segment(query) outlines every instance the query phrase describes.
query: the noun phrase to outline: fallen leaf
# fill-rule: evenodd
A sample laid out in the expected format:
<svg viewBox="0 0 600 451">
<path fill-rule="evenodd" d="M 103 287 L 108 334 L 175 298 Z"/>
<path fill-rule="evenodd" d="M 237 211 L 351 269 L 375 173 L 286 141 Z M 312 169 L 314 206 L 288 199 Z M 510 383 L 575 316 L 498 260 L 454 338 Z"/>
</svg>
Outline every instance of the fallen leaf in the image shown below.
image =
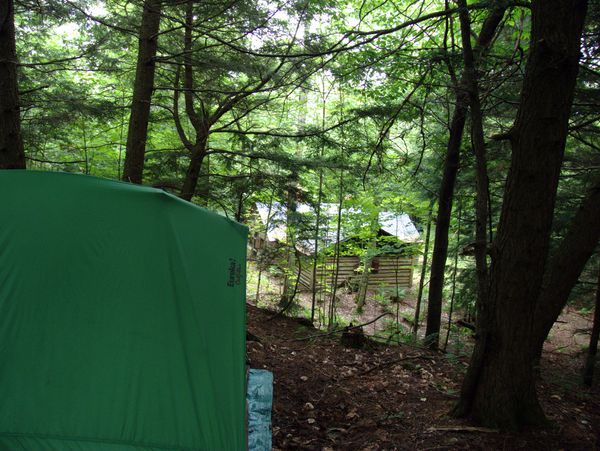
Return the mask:
<svg viewBox="0 0 600 451">
<path fill-rule="evenodd" d="M 358 418 L 361 416 L 357 413 L 356 409 L 353 409 L 346 415 L 346 419 L 353 419 Z"/>
</svg>

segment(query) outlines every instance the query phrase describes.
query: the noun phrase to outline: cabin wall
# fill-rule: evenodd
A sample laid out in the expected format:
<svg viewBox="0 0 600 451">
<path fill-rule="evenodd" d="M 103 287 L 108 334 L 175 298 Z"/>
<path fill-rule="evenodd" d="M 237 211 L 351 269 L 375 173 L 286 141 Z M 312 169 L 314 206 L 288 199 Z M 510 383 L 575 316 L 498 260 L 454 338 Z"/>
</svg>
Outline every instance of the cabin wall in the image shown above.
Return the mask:
<svg viewBox="0 0 600 451">
<path fill-rule="evenodd" d="M 373 259 L 372 266 L 368 281 L 368 290 L 375 290 L 381 287 L 388 288 L 412 288 L 414 257 L 403 255 L 382 255 Z M 360 267 L 360 258 L 356 256 L 340 256 L 337 274 L 337 286 L 359 284 L 361 273 L 356 270 Z M 317 270 L 317 288 L 322 289 L 324 284 L 327 288 L 332 288 L 336 280 L 335 261 L 333 257 L 329 257 Z M 301 270 L 299 284 L 302 290 L 312 290 L 312 265 Z"/>
</svg>

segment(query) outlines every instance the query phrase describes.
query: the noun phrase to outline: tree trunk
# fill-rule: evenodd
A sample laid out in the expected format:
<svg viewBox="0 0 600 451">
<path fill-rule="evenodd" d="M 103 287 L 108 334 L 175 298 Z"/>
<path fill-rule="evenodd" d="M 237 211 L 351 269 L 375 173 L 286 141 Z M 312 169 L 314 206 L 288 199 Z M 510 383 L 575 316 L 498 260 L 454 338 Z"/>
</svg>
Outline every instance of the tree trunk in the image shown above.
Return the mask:
<svg viewBox="0 0 600 451">
<path fill-rule="evenodd" d="M 335 325 L 335 309 L 336 305 L 339 273 L 339 268 L 341 252 L 341 242 L 340 244 L 342 217 L 343 212 L 342 210 L 344 198 L 344 191 L 345 187 L 344 180 L 344 169 L 341 167 L 339 177 L 338 201 L 337 208 L 336 235 L 334 248 L 333 267 L 331 278 L 332 293 L 331 293 L 328 314 L 328 330 L 332 330 Z M 342 147 L 340 161 L 344 162 L 344 152 Z"/>
<path fill-rule="evenodd" d="M 476 159 L 476 229 L 475 256 L 477 280 L 476 319 L 476 325 L 477 337 L 479 344 L 473 357 L 477 361 L 481 360 L 483 351 L 486 347 L 489 339 L 490 315 L 492 314 L 488 300 L 489 292 L 489 287 L 487 257 L 487 236 L 486 225 L 488 218 L 489 183 L 487 169 L 486 153 L 483 130 L 483 120 L 479 95 L 479 89 L 474 58 L 470 42 L 471 31 L 469 14 L 465 0 L 458 0 L 458 4 L 461 9 L 459 13 L 465 70 L 464 75 L 465 85 L 468 91 L 471 114 L 471 140 Z M 467 378 L 477 378 L 478 372 L 468 372 L 465 381 L 465 386 L 472 386 L 472 382 L 466 382 Z"/>
<path fill-rule="evenodd" d="M 429 250 L 430 239 L 432 220 L 434 201 L 430 202 L 426 232 L 421 272 L 419 283 L 418 293 L 415 311 L 413 327 L 412 332 L 414 341 L 415 339 L 416 341 L 419 327 L 422 296 L 424 288 L 426 271 L 427 271 L 427 265 Z"/>
<path fill-rule="evenodd" d="M 138 184 L 142 183 L 143 170 L 152 92 L 154 88 L 155 62 L 161 13 L 161 0 L 146 0 L 144 4 L 139 37 L 137 65 L 127 140 L 123 176 L 123 180 Z"/>
<path fill-rule="evenodd" d="M 195 193 L 198 182 L 199 175 L 201 170 L 203 161 L 206 155 L 206 145 L 208 136 L 197 136 L 197 141 L 192 152 L 185 179 L 179 197 L 190 202 Z"/>
<path fill-rule="evenodd" d="M 287 213 L 286 217 L 287 227 L 288 258 L 287 269 L 283 285 L 283 294 L 281 302 L 287 302 L 290 298 L 292 287 L 292 282 L 297 283 L 297 278 L 295 282 L 291 276 L 296 272 L 296 244 L 299 231 L 297 213 L 297 203 L 299 195 L 299 174 L 297 168 L 292 168 L 287 189 Z M 297 130 L 299 134 L 304 133 L 306 122 L 307 88 L 301 87 L 298 100 L 300 105 L 297 121 Z M 302 147 L 300 142 L 296 142 L 295 156 L 301 159 L 302 151 Z M 305 25 L 305 39 L 310 25 L 310 19 Z"/>
<path fill-rule="evenodd" d="M 373 259 L 374 259 L 377 252 L 376 246 L 377 244 L 376 238 L 369 243 L 367 249 L 367 253 L 364 260 L 363 271 L 360 278 L 359 287 L 359 291 L 357 297 L 357 307 L 356 309 L 358 314 L 362 314 L 363 310 L 366 300 L 368 290 L 369 278 L 372 266 Z"/>
<path fill-rule="evenodd" d="M 461 35 L 463 47 L 463 57 L 465 66 L 464 73 L 465 85 L 468 91 L 471 114 L 471 141 L 476 160 L 476 220 L 475 243 L 475 255 L 478 293 L 477 303 L 478 319 L 486 307 L 488 291 L 487 244 L 487 233 L 486 228 L 488 217 L 488 191 L 489 187 L 481 105 L 479 97 L 479 87 L 473 53 L 470 41 L 471 31 L 469 14 L 465 0 L 457 0 L 460 8 L 459 16 L 461 25 Z"/>
<path fill-rule="evenodd" d="M 438 198 L 438 208 L 433 249 L 429 287 L 427 317 L 425 337 L 426 344 L 433 349 L 437 349 L 439 341 L 439 335 L 441 322 L 442 298 L 445 268 L 448 249 L 448 237 L 452 206 L 453 194 L 459 162 L 460 147 L 468 103 L 459 100 L 466 97 L 460 93 L 457 97 L 457 102 L 450 129 L 450 137 L 444 165 L 444 170 Z"/>
<path fill-rule="evenodd" d="M 466 75 L 464 72 L 456 89 L 456 104 L 450 127 L 450 133 L 444 165 L 443 175 L 438 198 L 438 211 L 436 221 L 435 238 L 431 264 L 430 284 L 429 288 L 426 336 L 425 342 L 435 350 L 438 346 L 441 319 L 442 301 L 442 294 L 444 282 L 444 275 L 448 249 L 448 234 L 451 215 L 453 194 L 459 163 L 460 149 L 469 103 L 469 95 L 465 87 Z M 506 10 L 506 6 L 498 6 L 490 12 L 483 25 L 474 50 L 476 58 L 488 48 L 491 43 L 496 30 L 502 19 Z"/>
<path fill-rule="evenodd" d="M 17 62 L 14 19 L 14 7 L 13 0 L 3 0 L 0 4 L 0 169 L 26 169 L 25 161 L 24 148 L 21 134 L 20 113 L 17 78 Z"/>
<path fill-rule="evenodd" d="M 266 220 L 264 226 L 264 242 L 258 250 L 256 257 L 256 261 L 258 268 L 257 284 L 255 302 L 258 303 L 260 299 L 260 295 L 261 281 L 264 263 L 261 260 L 262 254 L 265 250 L 266 241 L 268 240 L 268 235 L 270 224 L 271 217 L 272 213 L 273 201 L 275 193 L 275 189 L 273 189 L 270 196 L 269 203 Z"/>
<path fill-rule="evenodd" d="M 537 398 L 533 365 L 539 341 L 536 331 L 541 320 L 535 316 L 547 262 L 557 185 L 565 147 L 569 119 L 578 67 L 580 38 L 587 7 L 587 0 L 556 0 L 550 9 L 542 0 L 532 2 L 532 33 L 530 54 L 525 73 L 519 110 L 511 138 L 512 157 L 497 235 L 494 245 L 490 282 L 489 303 L 490 314 L 485 331 L 487 340 L 477 340 L 469 369 L 464 381 L 457 413 L 464 415 L 469 414 L 478 422 L 487 426 L 505 429 L 517 429 L 544 424 L 546 420 Z"/>
<path fill-rule="evenodd" d="M 319 175 L 318 192 L 316 209 L 314 241 L 314 248 L 312 274 L 311 293 L 311 322 L 314 322 L 316 304 L 317 288 L 317 272 L 319 260 L 319 245 L 320 233 L 321 211 L 323 195 L 323 182 L 324 178 L 323 169 L 320 165 L 319 170 Z M 323 131 L 325 130 L 326 110 L 326 102 L 325 87 L 322 85 L 322 94 L 321 127 Z M 324 151 L 324 142 L 322 142 L 319 148 L 319 159 L 322 159 Z"/>
<path fill-rule="evenodd" d="M 196 193 L 199 198 L 199 204 L 207 208 L 209 207 L 209 202 L 211 194 L 211 180 L 210 176 L 211 166 L 211 159 L 209 154 L 206 154 L 203 159 L 199 174 L 198 183 L 196 189 Z M 208 148 L 208 140 L 206 146 L 204 147 Z"/>
<path fill-rule="evenodd" d="M 592 386 L 594 369 L 596 364 L 598 344 L 600 333 L 600 270 L 599 268 L 596 292 L 596 298 L 595 303 L 593 324 L 588 351 L 583 373 L 583 381 L 585 385 Z"/>
<path fill-rule="evenodd" d="M 585 265 L 591 256 L 600 238 L 600 173 L 581 204 L 570 225 L 565 236 L 555 252 L 549 269 L 545 275 L 540 298 L 537 304 L 535 316 L 536 320 L 536 333 L 538 340 L 538 350 L 540 355 L 543 343 L 567 301 L 569 295 Z"/>
<path fill-rule="evenodd" d="M 446 352 L 452 327 L 452 323 L 454 308 L 456 293 L 456 282 L 458 270 L 458 263 L 460 251 L 462 216 L 462 203 L 459 198 L 458 214 L 457 217 L 457 227 L 456 246 L 452 271 L 452 277 L 451 284 L 452 284 L 450 300 L 450 307 L 448 315 L 447 330 L 444 344 L 442 348 L 443 352 Z"/>
<path fill-rule="evenodd" d="M 283 284 L 283 290 L 279 305 L 284 305 L 289 302 L 294 285 L 294 275 L 296 272 L 296 239 L 298 232 L 297 203 L 299 180 L 299 176 L 296 170 L 292 170 L 288 181 L 287 192 L 286 227 L 287 261 L 286 269 Z"/>
<path fill-rule="evenodd" d="M 321 207 L 323 195 L 323 168 L 319 167 L 319 174 L 318 195 L 317 199 L 315 223 L 314 244 L 311 290 L 311 322 L 314 322 L 315 311 L 316 307 L 317 287 L 317 281 L 319 257 L 320 221 L 321 223 Z M 323 146 L 321 146 L 319 158 L 322 158 L 323 152 Z"/>
</svg>

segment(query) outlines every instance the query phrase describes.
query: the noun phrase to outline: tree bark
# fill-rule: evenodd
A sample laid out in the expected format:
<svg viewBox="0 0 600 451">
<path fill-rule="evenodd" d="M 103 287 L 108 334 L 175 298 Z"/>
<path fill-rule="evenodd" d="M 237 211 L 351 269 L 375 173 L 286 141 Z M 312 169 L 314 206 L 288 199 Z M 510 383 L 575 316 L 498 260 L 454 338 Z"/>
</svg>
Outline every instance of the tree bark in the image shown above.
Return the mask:
<svg viewBox="0 0 600 451">
<path fill-rule="evenodd" d="M 356 302 L 357 306 L 356 310 L 358 314 L 362 314 L 363 310 L 366 300 L 370 275 L 371 270 L 373 261 L 377 252 L 377 241 L 375 237 L 368 245 L 364 261 L 363 267 L 363 271 L 361 275 L 359 285 L 359 289 Z"/>
<path fill-rule="evenodd" d="M 315 223 L 314 242 L 313 267 L 312 268 L 311 297 L 311 322 L 314 322 L 315 311 L 316 307 L 317 287 L 317 281 L 319 257 L 320 221 L 321 223 L 321 207 L 323 196 L 323 168 L 319 167 L 319 172 L 318 195 L 317 199 Z M 320 149 L 319 157 L 322 158 L 323 154 L 323 144 Z M 323 103 L 323 122 L 325 118 L 325 103 Z"/>
<path fill-rule="evenodd" d="M 535 318 L 538 351 L 540 354 L 544 342 L 554 323 L 560 314 L 586 263 L 593 253 L 594 249 L 600 238 L 600 173 L 595 183 L 591 187 L 570 224 L 566 234 L 554 254 L 549 269 L 545 275 L 539 300 L 536 307 Z"/>
<path fill-rule="evenodd" d="M 341 165 L 339 177 L 338 200 L 337 209 L 336 232 L 336 236 L 334 248 L 333 269 L 331 277 L 332 283 L 331 282 L 332 289 L 328 312 L 328 330 L 332 330 L 335 325 L 335 315 L 339 273 L 339 268 L 341 252 L 341 242 L 340 244 L 342 219 L 343 209 L 345 184 L 344 183 L 344 170 Z M 345 159 L 344 150 L 342 146 L 341 150 L 340 163 L 343 163 Z M 343 107 L 343 98 L 340 90 L 340 102 Z M 344 131 L 342 127 L 342 137 L 344 137 Z"/>
<path fill-rule="evenodd" d="M 594 370 L 597 358 L 598 343 L 600 336 L 600 269 L 599 269 L 597 282 L 593 324 L 587 356 L 583 372 L 583 381 L 585 385 L 592 386 Z"/>
<path fill-rule="evenodd" d="M 192 37 L 193 23 L 193 1 L 188 1 L 186 7 L 184 42 L 184 89 L 185 111 L 195 131 L 195 144 L 191 145 L 190 140 L 186 138 L 180 123 L 176 124 L 183 143 L 191 151 L 190 160 L 183 185 L 179 196 L 184 200 L 191 201 L 195 193 L 203 162 L 206 155 L 208 138 L 210 131 L 211 123 L 205 112 L 203 107 L 200 113 L 194 108 L 194 74 L 192 56 L 192 47 L 193 41 Z M 175 118 L 179 123 L 178 111 L 176 111 Z M 178 74 L 176 80 L 178 86 Z M 174 96 L 178 99 L 178 93 Z"/>
<path fill-rule="evenodd" d="M 199 199 L 199 204 L 207 208 L 209 207 L 209 202 L 211 195 L 211 157 L 209 153 L 205 153 L 200 170 L 199 175 L 197 186 L 195 192 Z M 209 144 L 207 135 L 207 141 L 205 145 L 206 150 L 208 150 Z"/>
<path fill-rule="evenodd" d="M 449 341 L 450 331 L 451 333 L 453 315 L 456 292 L 456 283 L 458 268 L 458 263 L 460 251 L 462 216 L 462 202 L 459 201 L 457 219 L 456 250 L 455 248 L 454 261 L 452 271 L 452 278 L 451 285 L 452 283 L 450 302 L 450 307 L 448 317 L 446 337 L 442 348 L 443 352 L 446 352 Z"/>
<path fill-rule="evenodd" d="M 461 34 L 463 49 L 463 57 L 465 66 L 464 73 L 465 85 L 468 91 L 471 114 L 471 141 L 476 160 L 476 208 L 475 255 L 478 291 L 477 304 L 479 317 L 486 305 L 488 288 L 487 247 L 487 233 L 486 228 L 488 217 L 488 190 L 489 186 L 485 145 L 483 127 L 483 118 L 479 96 L 479 88 L 473 52 L 470 41 L 471 31 L 469 13 L 467 7 L 466 0 L 457 0 L 460 8 L 459 15 L 461 26 Z"/>
<path fill-rule="evenodd" d="M 208 137 L 208 129 L 205 135 L 201 134 L 197 135 L 197 141 L 193 148 L 185 179 L 179 197 L 187 201 L 191 201 L 197 187 L 199 175 L 201 170 L 203 161 L 206 155 L 206 145 Z"/>
<path fill-rule="evenodd" d="M 466 89 L 466 73 L 462 74 L 459 84 L 456 88 L 456 104 L 450 126 L 450 133 L 444 165 L 443 175 L 438 198 L 438 210 L 436 220 L 435 238 L 431 264 L 431 270 L 428 302 L 427 323 L 425 337 L 426 344 L 433 349 L 438 348 L 441 319 L 442 301 L 442 294 L 444 282 L 444 275 L 448 249 L 448 234 L 452 208 L 453 192 L 459 165 L 460 149 L 469 103 L 469 95 Z M 501 3 L 490 12 L 483 25 L 476 43 L 474 51 L 475 61 L 489 47 L 506 10 L 506 6 Z"/>
<path fill-rule="evenodd" d="M 426 271 L 427 271 L 427 267 L 432 221 L 433 209 L 435 201 L 433 199 L 430 203 L 427 223 L 422 264 L 421 273 L 419 283 L 418 293 L 414 317 L 413 327 L 412 329 L 413 339 L 416 341 L 419 327 L 422 296 L 424 288 Z"/>
<path fill-rule="evenodd" d="M 580 39 L 587 7 L 587 0 L 555 0 L 551 8 L 542 0 L 532 2 L 532 34 L 530 56 L 526 67 L 519 109 L 511 138 L 512 156 L 498 230 L 493 250 L 489 298 L 490 317 L 487 322 L 486 340 L 477 340 L 469 369 L 464 381 L 457 413 L 464 415 L 469 414 L 478 422 L 487 426 L 515 430 L 546 423 L 537 397 L 533 364 L 539 342 L 538 333 L 540 318 L 535 315 L 540 300 L 543 278 L 547 263 L 557 186 L 565 147 L 569 118 L 578 68 Z"/>
<path fill-rule="evenodd" d="M 183 186 L 179 196 L 187 201 L 191 200 L 197 189 L 199 176 L 203 170 L 202 165 L 208 155 L 207 146 L 212 127 L 226 114 L 248 97 L 262 90 L 284 66 L 285 57 L 270 73 L 264 75 L 253 85 L 248 85 L 235 92 L 228 93 L 218 100 L 210 99 L 205 102 L 200 98 L 200 108 L 196 109 L 194 105 L 195 97 L 200 97 L 194 87 L 194 45 L 193 33 L 195 25 L 194 16 L 194 6 L 199 3 L 192 0 L 186 1 L 183 59 L 185 112 L 196 134 L 195 140 L 188 138 L 184 131 L 179 118 L 178 103 L 179 93 L 177 89 L 179 81 L 179 67 L 176 73 L 174 104 L 175 108 L 173 112 L 177 130 L 183 144 L 190 152 L 190 160 Z M 205 183 L 199 187 L 206 199 L 210 192 L 210 180 L 206 171 Z"/>
<path fill-rule="evenodd" d="M 13 0 L 3 0 L 0 4 L 0 169 L 26 169 L 25 157 L 20 124 L 20 111 L 17 78 L 17 62 L 14 17 L 14 5 Z"/>
<path fill-rule="evenodd" d="M 280 305 L 284 305 L 289 302 L 295 285 L 294 275 L 297 266 L 296 261 L 296 239 L 298 232 L 297 203 L 298 198 L 299 176 L 297 171 L 293 169 L 290 175 L 287 186 L 286 219 L 286 234 L 287 256 L 286 270 L 283 282 L 282 295 L 280 299 Z"/>
<path fill-rule="evenodd" d="M 596 304 L 594 307 L 594 322 L 592 325 L 592 334 L 590 337 L 590 345 L 588 348 L 587 356 L 585 360 L 585 365 L 583 368 L 583 383 L 591 388 L 594 377 L 594 368 L 596 365 L 596 354 L 598 354 L 598 338 L 600 338 L 600 269 L 598 272 L 598 283 L 596 286 Z"/>
<path fill-rule="evenodd" d="M 283 284 L 283 293 L 280 302 L 288 302 L 292 292 L 292 282 L 297 286 L 297 279 L 293 281 L 293 274 L 296 273 L 296 239 L 300 230 L 297 215 L 297 205 L 299 194 L 300 177 L 297 168 L 292 168 L 287 188 L 287 207 L 286 222 L 288 253 L 287 269 Z M 300 108 L 297 119 L 297 130 L 299 134 L 304 132 L 306 124 L 307 88 L 301 87 L 298 100 L 299 100 Z M 302 152 L 301 142 L 296 142 L 295 154 L 297 158 L 301 158 Z M 305 36 L 307 31 L 310 27 L 310 21 L 306 23 Z"/>
<path fill-rule="evenodd" d="M 491 311 L 488 304 L 489 288 L 487 256 L 487 236 L 486 225 L 488 218 L 489 183 L 487 169 L 486 153 L 483 130 L 483 119 L 479 95 L 479 89 L 474 58 L 470 41 L 471 32 L 469 15 L 465 0 L 458 0 L 458 4 L 461 9 L 459 13 L 463 51 L 463 57 L 465 65 L 464 78 L 469 97 L 469 102 L 471 109 L 471 140 L 476 159 L 476 228 L 475 257 L 477 278 L 476 323 L 477 338 L 479 345 L 474 350 L 472 361 L 480 362 L 483 356 L 483 352 L 489 339 L 488 335 Z M 476 379 L 479 373 L 475 371 L 467 372 L 464 387 L 472 387 L 475 385 L 470 379 Z"/>
<path fill-rule="evenodd" d="M 139 36 L 137 64 L 127 141 L 123 175 L 123 180 L 138 184 L 142 184 L 143 171 L 152 93 L 154 88 L 155 64 L 155 59 L 157 48 L 161 11 L 161 0 L 146 0 L 144 4 Z"/>
</svg>

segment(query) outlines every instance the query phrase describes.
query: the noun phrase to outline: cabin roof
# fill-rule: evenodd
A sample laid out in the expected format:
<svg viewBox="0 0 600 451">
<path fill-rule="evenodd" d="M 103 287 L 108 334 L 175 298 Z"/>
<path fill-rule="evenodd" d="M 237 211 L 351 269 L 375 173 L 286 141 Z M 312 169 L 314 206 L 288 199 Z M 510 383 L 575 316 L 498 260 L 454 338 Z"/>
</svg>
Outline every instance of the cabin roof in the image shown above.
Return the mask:
<svg viewBox="0 0 600 451">
<path fill-rule="evenodd" d="M 407 213 L 397 213 L 386 211 L 381 211 L 378 220 L 380 229 L 404 242 L 415 242 L 420 239 L 420 235 Z M 267 237 L 269 241 L 285 241 L 287 229 L 286 219 L 287 207 L 279 202 L 273 202 L 270 209 L 268 204 L 256 203 L 259 216 L 263 224 L 268 224 Z M 323 248 L 335 243 L 337 235 L 336 227 L 330 226 L 321 232 Z M 324 203 L 321 207 L 321 215 L 327 217 L 332 221 L 338 216 L 338 204 Z M 299 250 L 314 252 L 315 244 L 313 239 L 303 239 L 298 242 Z M 296 212 L 302 214 L 315 213 L 314 209 L 308 204 L 298 203 Z M 348 230 L 344 227 L 340 232 L 340 242 L 352 237 L 356 230 Z M 356 215 L 362 214 L 359 210 L 351 208 L 346 209 L 342 208 L 342 216 Z"/>
</svg>

